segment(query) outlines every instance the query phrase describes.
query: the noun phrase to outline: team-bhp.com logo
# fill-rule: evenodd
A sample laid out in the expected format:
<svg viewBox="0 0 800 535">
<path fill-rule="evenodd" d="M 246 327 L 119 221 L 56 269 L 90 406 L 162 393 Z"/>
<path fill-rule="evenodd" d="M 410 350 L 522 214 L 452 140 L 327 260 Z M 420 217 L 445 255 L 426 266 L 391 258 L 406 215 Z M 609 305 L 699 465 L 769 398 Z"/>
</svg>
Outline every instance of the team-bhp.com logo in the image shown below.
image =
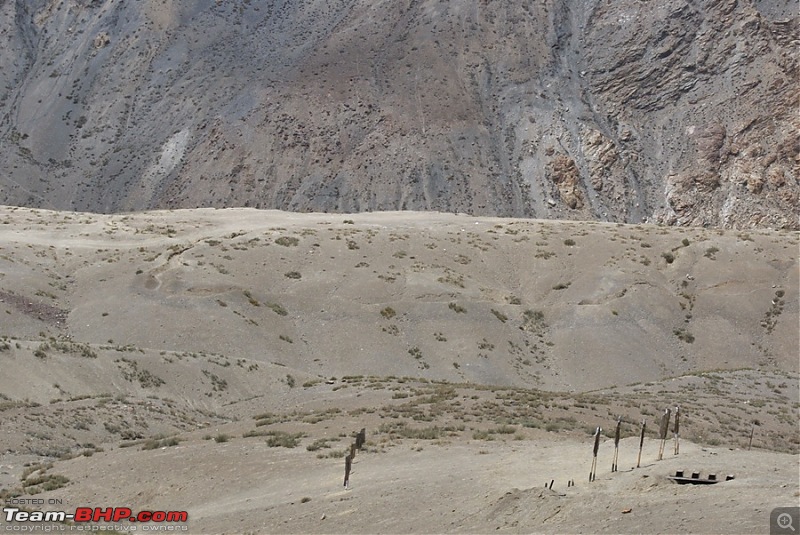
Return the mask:
<svg viewBox="0 0 800 535">
<path fill-rule="evenodd" d="M 129 508 L 125 507 L 94 508 L 88 507 L 77 507 L 74 512 L 58 511 L 27 511 L 13 507 L 4 507 L 4 520 L 9 523 L 32 522 L 66 523 L 71 521 L 76 524 L 105 522 L 110 523 L 130 522 L 143 523 L 153 523 L 161 525 L 142 526 L 142 531 L 174 531 L 185 528 L 185 526 L 175 526 L 176 523 L 185 523 L 189 520 L 187 511 L 142 511 L 135 513 Z M 173 529 L 163 529 L 168 527 Z"/>
</svg>

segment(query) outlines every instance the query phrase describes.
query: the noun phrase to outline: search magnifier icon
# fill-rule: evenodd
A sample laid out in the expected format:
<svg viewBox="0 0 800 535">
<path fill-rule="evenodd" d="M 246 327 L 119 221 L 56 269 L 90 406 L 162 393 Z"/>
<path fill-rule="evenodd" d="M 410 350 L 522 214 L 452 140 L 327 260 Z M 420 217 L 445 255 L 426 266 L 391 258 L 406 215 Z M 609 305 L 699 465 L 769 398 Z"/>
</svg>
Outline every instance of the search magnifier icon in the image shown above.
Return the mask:
<svg viewBox="0 0 800 535">
<path fill-rule="evenodd" d="M 791 529 L 792 532 L 797 532 L 793 526 L 793 521 L 792 516 L 788 513 L 781 513 L 777 518 L 777 522 L 778 526 L 782 529 Z"/>
</svg>

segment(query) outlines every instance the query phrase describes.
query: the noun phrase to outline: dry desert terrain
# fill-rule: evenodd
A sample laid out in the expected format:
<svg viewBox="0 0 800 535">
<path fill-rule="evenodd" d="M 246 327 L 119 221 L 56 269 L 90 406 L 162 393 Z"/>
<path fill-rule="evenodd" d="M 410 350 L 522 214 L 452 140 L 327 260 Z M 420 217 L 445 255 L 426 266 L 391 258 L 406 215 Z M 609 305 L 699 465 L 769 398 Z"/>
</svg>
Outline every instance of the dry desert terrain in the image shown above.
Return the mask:
<svg viewBox="0 0 800 535">
<path fill-rule="evenodd" d="M 798 233 L 790 231 L 749 231 L 475 217 L 436 213 L 299 214 L 249 209 L 201 209 L 105 215 L 0 207 L 0 486 L 5 508 L 22 500 L 30 511 L 88 506 L 188 512 L 189 533 L 767 533 L 772 508 L 799 505 Z M 659 462 L 658 420 L 665 408 L 681 407 L 680 454 L 674 455 L 672 433 Z M 714 485 L 677 485 L 666 478 L 679 470 L 736 477 Z M 344 457 L 359 429 L 366 428 L 366 442 L 353 461 L 349 488 L 343 488 Z M 595 482 L 589 482 L 594 430 L 602 426 Z M 618 472 L 611 472 L 616 417 L 622 417 Z M 640 467 L 635 469 L 641 421 L 648 423 Z M 115 527 L 142 530 L 147 524 L 122 523 Z"/>
</svg>

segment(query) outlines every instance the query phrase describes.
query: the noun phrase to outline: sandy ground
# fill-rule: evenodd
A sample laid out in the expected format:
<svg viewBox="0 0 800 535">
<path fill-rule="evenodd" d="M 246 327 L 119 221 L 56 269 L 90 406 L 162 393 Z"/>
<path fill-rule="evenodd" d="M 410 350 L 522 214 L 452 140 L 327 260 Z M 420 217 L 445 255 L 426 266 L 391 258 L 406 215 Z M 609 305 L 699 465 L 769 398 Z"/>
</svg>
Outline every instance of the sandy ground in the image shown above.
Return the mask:
<svg viewBox="0 0 800 535">
<path fill-rule="evenodd" d="M 658 440 L 646 441 L 641 468 L 635 469 L 638 440 L 631 437 L 620 442 L 619 472 L 611 473 L 613 440 L 601 443 L 596 481 L 587 482 L 591 461 L 591 440 L 580 443 L 570 440 L 513 441 L 503 442 L 458 441 L 436 445 L 420 441 L 406 441 L 384 453 L 357 454 L 348 490 L 342 487 L 343 463 L 341 459 L 319 459 L 304 449 L 269 448 L 255 440 L 226 443 L 198 442 L 154 452 L 125 451 L 101 453 L 60 463 L 59 472 L 69 477 L 75 485 L 45 495 L 63 499 L 67 507 L 88 504 L 99 506 L 128 506 L 136 510 L 188 510 L 191 533 L 571 533 L 759 533 L 768 530 L 770 512 L 774 507 L 798 505 L 797 455 L 703 447 L 682 441 L 680 455 L 674 457 L 670 440 L 663 461 L 657 461 Z M 665 478 L 678 470 L 714 473 L 722 480 L 730 473 L 736 479 L 712 485 L 678 485 Z"/>
</svg>

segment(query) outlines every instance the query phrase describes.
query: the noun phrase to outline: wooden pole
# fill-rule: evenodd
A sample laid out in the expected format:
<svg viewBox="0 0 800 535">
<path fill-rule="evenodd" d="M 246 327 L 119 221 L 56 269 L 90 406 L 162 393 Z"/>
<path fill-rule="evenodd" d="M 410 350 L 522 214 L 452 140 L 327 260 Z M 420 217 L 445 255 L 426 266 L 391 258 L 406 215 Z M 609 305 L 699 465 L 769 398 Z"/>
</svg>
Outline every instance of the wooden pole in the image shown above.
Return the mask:
<svg viewBox="0 0 800 535">
<path fill-rule="evenodd" d="M 675 421 L 673 430 L 674 436 L 674 455 L 679 455 L 679 419 L 680 417 L 679 406 L 675 406 Z"/>
<path fill-rule="evenodd" d="M 639 451 L 637 459 L 637 463 L 636 467 L 639 468 L 640 466 L 641 456 L 642 454 L 643 444 L 645 436 L 646 424 L 646 420 L 643 420 L 641 429 L 640 440 Z"/>
<path fill-rule="evenodd" d="M 617 421 L 615 433 L 615 438 L 614 445 L 615 449 L 612 464 L 612 472 L 616 472 L 618 467 L 618 451 L 620 438 L 622 417 L 620 416 Z"/>
<path fill-rule="evenodd" d="M 671 409 L 667 408 L 665 411 L 661 421 L 660 430 L 660 444 L 658 456 L 659 461 L 663 459 L 663 454 L 666 440 L 668 432 L 671 413 Z"/>
<path fill-rule="evenodd" d="M 351 470 L 352 464 L 352 458 L 349 454 L 345 458 L 345 466 L 344 487 L 348 489 L 349 483 L 349 478 Z"/>
<path fill-rule="evenodd" d="M 753 437 L 754 435 L 755 423 L 753 423 L 751 429 L 749 440 L 748 450 L 750 450 L 752 446 Z"/>
<path fill-rule="evenodd" d="M 594 438 L 595 436 L 593 451 L 593 457 L 592 466 L 590 472 L 589 481 L 592 482 L 595 480 L 597 459 L 599 447 L 599 442 L 600 436 L 602 429 L 598 426 L 595 433 Z"/>
</svg>

